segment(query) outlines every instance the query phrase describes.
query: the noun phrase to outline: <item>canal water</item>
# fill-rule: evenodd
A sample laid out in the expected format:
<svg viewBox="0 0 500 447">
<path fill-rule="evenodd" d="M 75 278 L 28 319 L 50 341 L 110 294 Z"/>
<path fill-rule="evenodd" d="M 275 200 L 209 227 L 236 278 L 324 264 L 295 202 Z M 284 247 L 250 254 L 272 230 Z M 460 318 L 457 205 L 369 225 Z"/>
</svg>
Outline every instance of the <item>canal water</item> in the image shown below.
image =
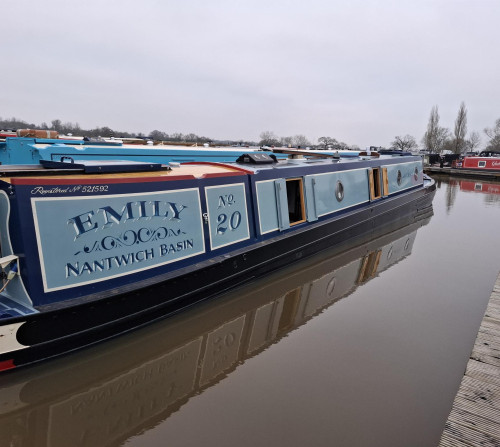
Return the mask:
<svg viewBox="0 0 500 447">
<path fill-rule="evenodd" d="M 251 283 L 232 292 L 129 335 L 44 364 L 0 376 L 0 446 L 20 447 L 173 446 L 436 446 L 458 388 L 500 266 L 500 184 L 445 178 L 438 181 L 433 211 L 350 242 Z"/>
</svg>

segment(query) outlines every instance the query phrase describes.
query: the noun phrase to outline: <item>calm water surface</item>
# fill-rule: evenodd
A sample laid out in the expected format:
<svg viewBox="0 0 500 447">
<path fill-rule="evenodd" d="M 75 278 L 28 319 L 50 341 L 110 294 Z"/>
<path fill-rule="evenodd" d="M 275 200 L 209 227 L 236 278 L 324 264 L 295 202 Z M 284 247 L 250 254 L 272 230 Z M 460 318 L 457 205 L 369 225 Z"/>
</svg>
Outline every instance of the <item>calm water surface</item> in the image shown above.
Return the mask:
<svg viewBox="0 0 500 447">
<path fill-rule="evenodd" d="M 333 250 L 247 285 L 215 301 L 201 305 L 135 333 L 67 357 L 0 377 L 0 446 L 94 446 L 374 446 L 436 446 L 459 385 L 500 265 L 500 184 L 445 179 L 439 182 L 434 204 L 434 215 L 420 216 L 415 223 L 401 223 L 370 238 L 359 239 L 338 250 Z"/>
</svg>

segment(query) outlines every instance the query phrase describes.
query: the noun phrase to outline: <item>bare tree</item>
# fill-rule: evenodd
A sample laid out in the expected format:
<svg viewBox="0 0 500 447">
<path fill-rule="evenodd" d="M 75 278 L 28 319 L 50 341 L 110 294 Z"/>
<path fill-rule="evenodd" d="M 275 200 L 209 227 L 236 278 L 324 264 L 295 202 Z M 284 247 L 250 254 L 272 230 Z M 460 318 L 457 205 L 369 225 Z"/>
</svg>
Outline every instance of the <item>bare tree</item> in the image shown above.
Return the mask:
<svg viewBox="0 0 500 447">
<path fill-rule="evenodd" d="M 407 134 L 404 137 L 398 136 L 395 137 L 394 141 L 391 142 L 392 147 L 404 151 L 410 151 L 418 148 L 418 144 L 416 142 L 415 138 L 412 136 Z"/>
<path fill-rule="evenodd" d="M 293 143 L 294 147 L 299 147 L 304 148 L 310 145 L 310 143 L 307 138 L 303 135 L 295 135 L 293 138 Z"/>
<path fill-rule="evenodd" d="M 435 152 L 435 135 L 437 131 L 439 124 L 439 119 L 438 106 L 434 106 L 431 110 L 426 133 L 424 134 L 423 141 L 425 148 L 431 152 Z"/>
<path fill-rule="evenodd" d="M 465 147 L 465 138 L 467 131 L 467 110 L 464 102 L 462 102 L 459 109 L 457 117 L 455 121 L 454 136 L 454 150 L 453 150 L 455 154 L 460 154 L 464 151 Z"/>
<path fill-rule="evenodd" d="M 469 136 L 465 143 L 468 151 L 475 151 L 480 146 L 481 142 L 481 138 L 479 132 L 475 131 L 472 131 Z"/>
<path fill-rule="evenodd" d="M 484 131 L 485 133 L 490 139 L 486 148 L 487 150 L 491 150 L 500 151 L 500 118 L 495 121 L 495 126 L 492 128 L 485 128 Z"/>
<path fill-rule="evenodd" d="M 164 141 L 169 139 L 169 135 L 164 132 L 158 130 L 154 130 L 149 133 L 148 138 L 155 141 Z"/>
<path fill-rule="evenodd" d="M 185 134 L 184 137 L 185 141 L 188 142 L 194 143 L 198 142 L 199 138 L 196 134 L 192 133 L 188 133 L 190 134 Z"/>
<path fill-rule="evenodd" d="M 285 147 L 292 146 L 293 142 L 293 137 L 289 136 L 287 137 L 282 137 L 280 138 L 280 142 L 281 146 Z"/>
<path fill-rule="evenodd" d="M 439 126 L 439 119 L 438 106 L 433 106 L 429 119 L 427 130 L 423 137 L 422 142 L 426 149 L 433 153 L 438 153 L 441 151 L 444 144 L 449 137 L 449 130 L 445 128 Z"/>
<path fill-rule="evenodd" d="M 59 132 L 61 130 L 62 124 L 62 123 L 60 119 L 56 119 L 51 121 L 51 126 L 54 130 Z"/>
<path fill-rule="evenodd" d="M 338 143 L 336 139 L 331 137 L 326 136 L 318 138 L 318 143 L 323 146 L 325 146 L 322 148 L 326 150 L 330 147 L 328 146 L 332 146 Z"/>
<path fill-rule="evenodd" d="M 260 134 L 260 143 L 258 143 L 262 146 L 278 146 L 280 143 L 278 137 L 271 131 L 265 131 Z"/>
</svg>

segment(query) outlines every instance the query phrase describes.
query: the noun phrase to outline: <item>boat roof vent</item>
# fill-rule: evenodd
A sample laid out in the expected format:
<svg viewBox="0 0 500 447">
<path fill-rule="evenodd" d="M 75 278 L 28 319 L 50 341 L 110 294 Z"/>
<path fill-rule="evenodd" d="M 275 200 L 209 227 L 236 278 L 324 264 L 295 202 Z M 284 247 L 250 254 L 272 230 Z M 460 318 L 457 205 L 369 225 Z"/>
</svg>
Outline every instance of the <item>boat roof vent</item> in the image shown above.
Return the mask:
<svg viewBox="0 0 500 447">
<path fill-rule="evenodd" d="M 240 155 L 236 161 L 237 163 L 256 164 L 269 164 L 276 163 L 277 159 L 275 155 L 261 152 L 254 152 L 252 153 L 247 153 Z"/>
</svg>

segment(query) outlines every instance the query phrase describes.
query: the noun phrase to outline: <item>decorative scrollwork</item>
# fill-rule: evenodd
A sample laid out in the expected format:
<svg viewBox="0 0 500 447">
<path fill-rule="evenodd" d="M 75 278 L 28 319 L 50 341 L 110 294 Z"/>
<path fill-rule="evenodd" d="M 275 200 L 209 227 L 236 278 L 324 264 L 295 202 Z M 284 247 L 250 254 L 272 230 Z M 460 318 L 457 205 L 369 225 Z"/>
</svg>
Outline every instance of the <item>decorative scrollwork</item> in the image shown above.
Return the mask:
<svg viewBox="0 0 500 447">
<path fill-rule="evenodd" d="M 178 236 L 186 233 L 180 229 L 176 230 L 171 229 L 162 226 L 155 229 L 149 228 L 141 228 L 137 230 L 128 230 L 117 236 L 106 236 L 99 240 L 93 242 L 93 244 L 86 245 L 80 250 L 74 254 L 75 256 L 82 253 L 88 253 L 105 250 L 107 251 L 123 247 L 130 247 L 134 245 L 162 240 L 172 236 Z"/>
</svg>

